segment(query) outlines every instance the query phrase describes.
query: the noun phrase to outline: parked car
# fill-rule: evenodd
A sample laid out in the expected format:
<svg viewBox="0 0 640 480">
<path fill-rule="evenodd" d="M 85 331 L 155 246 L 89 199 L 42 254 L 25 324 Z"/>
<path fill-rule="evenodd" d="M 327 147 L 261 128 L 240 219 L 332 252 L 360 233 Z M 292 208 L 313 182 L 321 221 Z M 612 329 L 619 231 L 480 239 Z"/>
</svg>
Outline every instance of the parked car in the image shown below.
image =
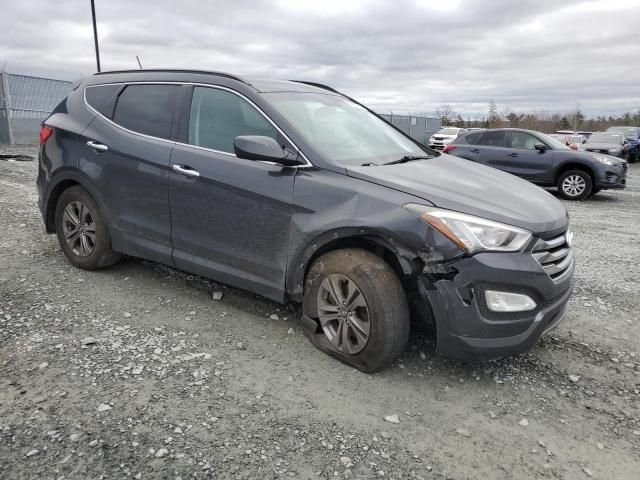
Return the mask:
<svg viewBox="0 0 640 480">
<path fill-rule="evenodd" d="M 563 198 L 571 200 L 581 200 L 604 189 L 625 189 L 626 179 L 627 163 L 611 156 L 598 153 L 584 152 L 572 150 L 561 142 L 543 133 L 521 129 L 495 129 L 463 135 L 446 148 L 444 152 L 511 173 L 544 187 L 557 187 L 559 193 Z"/>
<path fill-rule="evenodd" d="M 459 136 L 467 130 L 463 128 L 453 127 L 444 127 L 429 138 L 428 144 L 430 148 L 441 150 L 449 144 Z"/>
<path fill-rule="evenodd" d="M 581 145 L 579 149 L 588 152 L 596 152 L 624 159 L 629 162 L 632 156 L 629 141 L 624 133 L 608 132 L 596 132 L 589 138 L 587 142 Z"/>
<path fill-rule="evenodd" d="M 561 203 L 547 192 L 509 174 L 436 152 L 416 141 L 357 102 L 326 86 L 301 82 L 249 79 L 209 72 L 151 70 L 103 73 L 84 78 L 43 123 L 40 136 L 38 187 L 40 207 L 47 233 L 55 233 L 69 263 L 89 271 L 114 264 L 124 255 L 144 258 L 248 290 L 280 302 L 301 302 L 303 330 L 316 347 L 366 372 L 378 371 L 403 352 L 409 338 L 410 316 L 435 328 L 435 351 L 449 357 L 467 359 L 495 358 L 526 350 L 561 320 L 571 294 L 574 265 L 568 215 Z"/>
<path fill-rule="evenodd" d="M 619 133 L 623 134 L 626 138 L 629 144 L 629 156 L 628 161 L 634 163 L 640 160 L 640 127 L 615 126 L 607 128 L 607 132 L 614 133 Z"/>
</svg>

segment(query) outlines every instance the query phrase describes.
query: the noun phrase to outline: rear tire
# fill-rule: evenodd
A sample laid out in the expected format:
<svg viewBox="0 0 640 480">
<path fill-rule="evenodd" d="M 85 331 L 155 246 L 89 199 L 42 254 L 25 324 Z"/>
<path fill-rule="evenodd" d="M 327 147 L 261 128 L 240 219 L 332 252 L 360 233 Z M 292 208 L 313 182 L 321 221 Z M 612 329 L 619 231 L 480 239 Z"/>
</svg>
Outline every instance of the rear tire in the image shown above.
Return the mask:
<svg viewBox="0 0 640 480">
<path fill-rule="evenodd" d="M 326 253 L 316 260 L 309 271 L 305 284 L 304 311 L 308 317 L 319 320 L 321 329 L 313 335 L 312 341 L 319 348 L 346 363 L 368 373 L 376 372 L 387 366 L 405 351 L 409 336 L 410 318 L 407 297 L 399 279 L 389 265 L 377 255 L 361 249 L 344 249 Z M 354 310 L 348 306 L 355 303 L 359 305 Z M 353 298 L 358 298 L 357 302 L 349 302 Z M 366 329 L 366 341 L 362 341 Z M 335 298 L 346 300 L 335 302 Z"/>
<path fill-rule="evenodd" d="M 583 170 L 571 170 L 562 174 L 559 178 L 557 184 L 558 191 L 561 197 L 568 200 L 582 200 L 586 198 L 591 194 L 593 187 L 591 176 Z"/>
<path fill-rule="evenodd" d="M 79 186 L 73 186 L 63 192 L 60 197 L 56 206 L 55 219 L 56 233 L 61 247 L 68 261 L 76 267 L 88 270 L 93 270 L 116 264 L 122 256 L 113 252 L 108 228 L 103 214 L 90 194 L 83 188 Z"/>
</svg>

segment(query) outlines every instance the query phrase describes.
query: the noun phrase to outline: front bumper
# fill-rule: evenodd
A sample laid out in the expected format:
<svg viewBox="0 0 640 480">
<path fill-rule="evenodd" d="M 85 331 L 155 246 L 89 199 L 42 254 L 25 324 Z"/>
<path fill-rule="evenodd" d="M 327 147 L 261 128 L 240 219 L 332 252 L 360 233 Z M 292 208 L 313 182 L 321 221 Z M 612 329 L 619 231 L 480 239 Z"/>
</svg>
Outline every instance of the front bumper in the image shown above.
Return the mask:
<svg viewBox="0 0 640 480">
<path fill-rule="evenodd" d="M 452 143 L 453 139 L 449 139 L 445 140 L 440 140 L 430 141 L 428 142 L 428 146 L 433 149 L 440 150 L 444 149 L 447 146 L 451 143 Z"/>
<path fill-rule="evenodd" d="M 450 358 L 464 360 L 486 360 L 498 358 L 528 350 L 535 344 L 543 333 L 555 327 L 564 315 L 573 287 L 574 260 L 560 279 L 552 280 L 529 251 L 519 253 L 481 253 L 450 265 L 458 272 L 452 278 L 435 280 L 424 275 L 418 279 L 418 294 L 430 303 L 433 311 L 436 333 L 436 352 Z M 491 312 L 484 303 L 484 289 L 527 294 L 537 302 L 536 308 L 530 312 L 502 313 Z"/>
<path fill-rule="evenodd" d="M 599 177 L 595 183 L 595 187 L 601 189 L 624 189 L 626 186 L 626 178 L 628 166 L 626 163 L 620 166 L 607 166 L 604 170 L 603 174 L 599 176 Z"/>
</svg>

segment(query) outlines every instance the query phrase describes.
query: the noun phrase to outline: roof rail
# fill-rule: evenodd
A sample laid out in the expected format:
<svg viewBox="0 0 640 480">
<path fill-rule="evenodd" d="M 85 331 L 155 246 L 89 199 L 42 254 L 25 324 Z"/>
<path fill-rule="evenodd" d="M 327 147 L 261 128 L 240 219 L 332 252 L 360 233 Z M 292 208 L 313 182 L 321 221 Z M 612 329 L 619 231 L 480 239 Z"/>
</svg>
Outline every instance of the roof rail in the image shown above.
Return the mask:
<svg viewBox="0 0 640 480">
<path fill-rule="evenodd" d="M 208 74 L 219 76 L 239 81 L 248 85 L 250 85 L 248 82 L 237 76 L 222 72 L 204 70 L 190 69 L 133 69 L 127 70 L 104 71 L 95 73 L 94 75 L 119 74 L 126 73 L 157 73 L 159 72 L 174 73 Z"/>
<path fill-rule="evenodd" d="M 293 82 L 304 84 L 311 86 L 312 86 L 326 90 L 342 95 L 343 94 L 332 87 L 319 83 L 309 81 L 297 80 L 290 80 Z"/>
</svg>

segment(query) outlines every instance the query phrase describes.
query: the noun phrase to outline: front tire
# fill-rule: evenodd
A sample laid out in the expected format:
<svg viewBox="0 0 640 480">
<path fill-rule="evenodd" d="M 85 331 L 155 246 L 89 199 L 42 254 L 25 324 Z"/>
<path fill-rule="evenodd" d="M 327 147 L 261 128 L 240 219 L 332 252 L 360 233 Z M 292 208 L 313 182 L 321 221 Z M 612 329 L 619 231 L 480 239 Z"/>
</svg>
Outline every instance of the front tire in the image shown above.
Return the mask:
<svg viewBox="0 0 640 480">
<path fill-rule="evenodd" d="M 346 363 L 368 373 L 376 372 L 388 365 L 405 351 L 409 336 L 410 318 L 407 298 L 399 279 L 389 265 L 381 258 L 365 250 L 357 249 L 344 249 L 326 253 L 316 260 L 309 271 L 305 284 L 304 311 L 307 316 L 318 320 L 320 327 L 311 340 L 317 347 Z"/>
<path fill-rule="evenodd" d="M 120 255 L 112 251 L 111 241 L 106 223 L 103 214 L 90 194 L 80 186 L 74 186 L 64 191 L 61 195 L 56 206 L 55 219 L 56 233 L 61 247 L 68 261 L 76 267 L 88 270 L 94 270 L 114 264 L 120 259 Z"/>
<path fill-rule="evenodd" d="M 562 174 L 559 178 L 557 184 L 558 191 L 561 197 L 568 200 L 582 200 L 586 198 L 591 194 L 593 187 L 593 183 L 590 175 L 586 172 L 582 170 L 571 170 Z"/>
</svg>

